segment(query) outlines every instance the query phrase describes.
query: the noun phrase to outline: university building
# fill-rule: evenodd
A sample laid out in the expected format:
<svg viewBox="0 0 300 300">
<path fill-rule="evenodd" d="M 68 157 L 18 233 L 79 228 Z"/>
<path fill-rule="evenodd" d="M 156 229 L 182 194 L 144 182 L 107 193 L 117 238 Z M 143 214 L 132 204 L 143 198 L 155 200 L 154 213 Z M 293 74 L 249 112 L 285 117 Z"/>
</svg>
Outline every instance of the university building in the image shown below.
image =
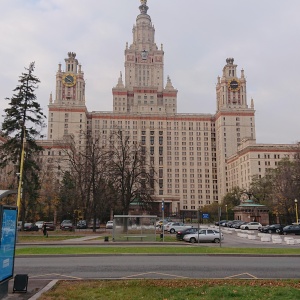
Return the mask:
<svg viewBox="0 0 300 300">
<path fill-rule="evenodd" d="M 247 85 L 244 70 L 239 71 L 233 58 L 226 58 L 221 77 L 217 77 L 216 94 L 216 114 L 194 113 L 184 114 L 177 111 L 177 89 L 173 86 L 170 76 L 165 81 L 163 45 L 157 46 L 155 42 L 155 30 L 148 12 L 147 0 L 141 0 L 140 10 L 133 28 L 133 41 L 125 46 L 125 73 L 121 74 L 112 90 L 113 111 L 89 111 L 85 99 L 85 82 L 84 73 L 75 53 L 69 51 L 63 67 L 60 63 L 56 75 L 56 93 L 50 96 L 49 107 L 47 141 L 41 142 L 45 149 L 42 157 L 49 163 L 61 156 L 59 142 L 65 135 L 72 135 L 78 147 L 84 147 L 86 132 L 91 132 L 94 137 L 99 137 L 104 145 L 108 142 L 110 135 L 117 128 L 129 136 L 132 143 L 140 143 L 146 148 L 157 174 L 154 192 L 154 197 L 158 203 L 165 199 L 165 210 L 175 213 L 181 211 L 196 211 L 205 205 L 222 201 L 222 197 L 234 186 L 239 186 L 244 189 L 248 189 L 253 175 L 264 176 L 266 168 L 275 167 L 277 162 L 286 155 L 292 155 L 294 145 L 257 145 L 255 141 L 256 137 L 254 101 L 247 98 Z"/>
</svg>

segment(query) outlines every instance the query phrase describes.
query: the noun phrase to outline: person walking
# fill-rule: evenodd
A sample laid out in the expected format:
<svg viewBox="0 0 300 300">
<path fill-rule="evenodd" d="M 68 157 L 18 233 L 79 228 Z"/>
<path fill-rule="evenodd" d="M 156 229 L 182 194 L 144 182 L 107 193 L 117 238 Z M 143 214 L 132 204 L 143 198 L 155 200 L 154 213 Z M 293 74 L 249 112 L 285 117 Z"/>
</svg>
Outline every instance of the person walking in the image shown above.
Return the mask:
<svg viewBox="0 0 300 300">
<path fill-rule="evenodd" d="M 47 228 L 46 224 L 44 222 L 43 227 L 43 233 L 45 237 L 48 237 Z"/>
</svg>

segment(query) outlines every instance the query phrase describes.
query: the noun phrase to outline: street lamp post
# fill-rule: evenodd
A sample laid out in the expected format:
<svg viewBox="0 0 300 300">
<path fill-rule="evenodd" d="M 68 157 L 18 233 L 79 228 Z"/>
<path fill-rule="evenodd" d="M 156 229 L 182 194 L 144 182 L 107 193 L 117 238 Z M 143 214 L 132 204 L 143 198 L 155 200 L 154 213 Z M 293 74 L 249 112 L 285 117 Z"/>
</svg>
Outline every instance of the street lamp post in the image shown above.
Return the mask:
<svg viewBox="0 0 300 300">
<path fill-rule="evenodd" d="M 226 223 L 228 220 L 228 207 L 226 203 L 225 207 L 226 211 Z"/>
<path fill-rule="evenodd" d="M 298 202 L 296 198 L 294 201 L 295 202 L 295 206 L 296 218 L 296 224 L 298 225 L 299 224 L 298 217 L 298 207 L 297 202 Z"/>
</svg>

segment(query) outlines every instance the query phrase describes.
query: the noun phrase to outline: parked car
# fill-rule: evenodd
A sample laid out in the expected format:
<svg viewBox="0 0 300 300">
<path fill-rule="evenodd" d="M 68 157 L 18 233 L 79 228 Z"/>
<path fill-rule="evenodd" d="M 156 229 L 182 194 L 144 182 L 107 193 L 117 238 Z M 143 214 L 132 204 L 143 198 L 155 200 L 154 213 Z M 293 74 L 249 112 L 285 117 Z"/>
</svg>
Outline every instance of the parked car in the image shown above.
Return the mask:
<svg viewBox="0 0 300 300">
<path fill-rule="evenodd" d="M 278 224 L 274 224 L 270 225 L 264 226 L 259 229 L 259 231 L 266 233 L 277 233 L 281 234 L 283 231 L 284 225 Z"/>
<path fill-rule="evenodd" d="M 300 234 L 300 225 L 287 225 L 289 226 L 285 226 L 282 231 L 283 231 L 284 236 L 285 235 L 293 233 L 296 234 Z"/>
<path fill-rule="evenodd" d="M 93 229 L 94 227 L 94 222 L 92 219 L 88 224 L 88 228 L 89 228 Z M 99 220 L 96 220 L 95 228 L 98 229 L 100 228 L 100 224 Z"/>
<path fill-rule="evenodd" d="M 56 230 L 56 226 L 55 226 L 54 222 L 44 222 L 44 225 L 46 225 L 46 230 L 49 231 L 55 231 Z"/>
<path fill-rule="evenodd" d="M 214 230 L 210 229 L 200 229 L 198 235 L 198 231 L 195 233 L 185 235 L 183 238 L 184 241 L 192 243 L 198 242 L 198 236 L 199 238 L 199 242 L 211 242 L 220 243 L 220 235 L 219 231 Z M 221 232 L 221 239 L 223 240 L 224 238 L 223 234 Z"/>
<path fill-rule="evenodd" d="M 262 227 L 262 224 L 258 222 L 249 222 L 240 226 L 240 229 L 247 230 L 258 230 L 259 227 Z"/>
<path fill-rule="evenodd" d="M 228 221 L 226 224 L 226 227 L 233 228 L 234 224 L 237 224 L 235 223 L 240 222 L 240 220 L 230 220 L 232 221 Z"/>
<path fill-rule="evenodd" d="M 186 234 L 190 234 L 194 233 L 198 231 L 198 228 L 191 227 L 193 228 L 190 228 L 183 230 L 177 232 L 176 235 L 176 239 L 179 240 L 183 240 L 183 238 Z"/>
<path fill-rule="evenodd" d="M 172 222 L 168 219 L 163 219 L 165 220 L 160 220 L 156 222 L 156 227 L 161 228 L 163 223 L 164 225 L 164 227 L 167 223 Z"/>
<path fill-rule="evenodd" d="M 17 224 L 17 231 L 21 231 L 22 225 L 22 221 L 18 221 Z"/>
<path fill-rule="evenodd" d="M 265 233 L 267 232 L 268 228 L 270 225 L 264 225 L 266 226 L 262 226 L 258 228 L 258 231 Z"/>
<path fill-rule="evenodd" d="M 73 224 L 71 220 L 63 220 L 60 225 L 60 229 L 66 231 L 72 231 L 73 229 Z"/>
<path fill-rule="evenodd" d="M 215 226 L 220 226 L 218 225 L 222 226 L 223 223 L 227 222 L 227 220 L 219 220 L 221 221 L 217 221 L 213 224 L 215 224 Z"/>
<path fill-rule="evenodd" d="M 239 222 L 235 222 L 232 226 L 232 228 L 239 229 L 240 229 L 241 225 L 243 225 L 247 223 L 248 222 L 241 221 Z"/>
<path fill-rule="evenodd" d="M 38 226 L 37 226 L 33 223 L 24 223 L 24 231 L 37 231 L 39 230 Z"/>
<path fill-rule="evenodd" d="M 106 229 L 113 229 L 113 221 L 107 221 L 106 225 Z"/>
<path fill-rule="evenodd" d="M 77 223 L 76 228 L 79 229 L 86 229 L 87 228 L 87 224 L 86 220 L 79 220 Z"/>
<path fill-rule="evenodd" d="M 181 230 L 184 230 L 188 228 L 189 228 L 193 227 L 189 225 L 185 225 L 184 223 L 178 222 L 171 222 L 166 225 L 166 230 L 172 234 Z"/>
<path fill-rule="evenodd" d="M 37 228 L 40 230 L 42 230 L 44 222 L 45 221 L 38 221 L 34 224 L 39 227 Z"/>
</svg>

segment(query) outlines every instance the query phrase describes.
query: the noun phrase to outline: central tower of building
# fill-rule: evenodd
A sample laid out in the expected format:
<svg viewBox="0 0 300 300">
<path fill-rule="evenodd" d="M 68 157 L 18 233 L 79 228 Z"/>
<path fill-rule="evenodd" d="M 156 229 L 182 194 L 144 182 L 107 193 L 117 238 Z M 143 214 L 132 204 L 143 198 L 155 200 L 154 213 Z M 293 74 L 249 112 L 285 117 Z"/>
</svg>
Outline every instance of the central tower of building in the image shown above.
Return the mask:
<svg viewBox="0 0 300 300">
<path fill-rule="evenodd" d="M 125 57 L 125 86 L 121 74 L 117 84 L 113 89 L 113 105 L 115 113 L 132 113 L 175 114 L 177 111 L 177 91 L 172 85 L 170 78 L 168 77 L 166 85 L 164 89 L 164 56 L 163 45 L 158 49 L 155 40 L 155 30 L 150 17 L 147 13 L 149 8 L 146 0 L 141 0 L 141 5 L 139 6 L 140 14 L 137 16 L 136 23 L 133 28 L 133 41 L 129 48 L 126 42 Z"/>
</svg>

